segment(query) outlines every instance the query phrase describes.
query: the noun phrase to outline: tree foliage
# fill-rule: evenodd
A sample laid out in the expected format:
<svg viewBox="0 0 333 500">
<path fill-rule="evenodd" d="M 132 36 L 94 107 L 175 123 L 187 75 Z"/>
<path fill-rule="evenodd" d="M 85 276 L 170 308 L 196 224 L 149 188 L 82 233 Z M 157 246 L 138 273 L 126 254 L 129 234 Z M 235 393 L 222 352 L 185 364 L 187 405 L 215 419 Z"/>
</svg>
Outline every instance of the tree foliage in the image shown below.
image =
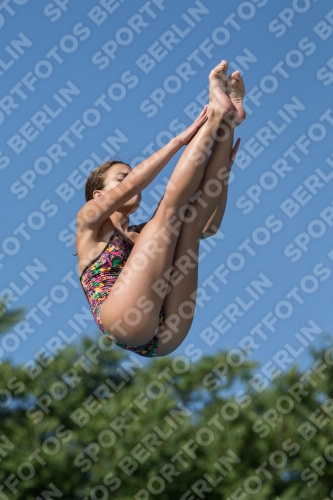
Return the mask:
<svg viewBox="0 0 333 500">
<path fill-rule="evenodd" d="M 306 373 L 301 373 L 296 366 L 278 376 L 263 390 L 258 377 L 261 368 L 245 358 L 231 361 L 227 352 L 221 351 L 211 356 L 200 357 L 194 348 L 190 357 L 180 356 L 157 358 L 143 366 L 140 357 L 117 349 L 103 337 L 84 337 L 79 345 L 71 345 L 54 356 L 40 357 L 38 361 L 15 367 L 8 361 L 0 365 L 0 462 L 0 499 L 32 500 L 48 498 L 144 500 L 157 497 L 163 500 L 174 498 L 187 499 L 233 500 L 255 498 L 259 500 L 308 500 L 333 498 L 333 446 L 332 442 L 333 390 L 333 346 L 329 343 L 319 351 L 312 351 L 313 363 Z"/>
<path fill-rule="evenodd" d="M 0 301 L 0 334 L 1 334 L 7 331 L 11 328 L 11 326 L 15 324 L 21 320 L 23 315 L 24 310 L 23 308 L 14 310 L 15 311 L 8 311 L 4 303 Z"/>
</svg>

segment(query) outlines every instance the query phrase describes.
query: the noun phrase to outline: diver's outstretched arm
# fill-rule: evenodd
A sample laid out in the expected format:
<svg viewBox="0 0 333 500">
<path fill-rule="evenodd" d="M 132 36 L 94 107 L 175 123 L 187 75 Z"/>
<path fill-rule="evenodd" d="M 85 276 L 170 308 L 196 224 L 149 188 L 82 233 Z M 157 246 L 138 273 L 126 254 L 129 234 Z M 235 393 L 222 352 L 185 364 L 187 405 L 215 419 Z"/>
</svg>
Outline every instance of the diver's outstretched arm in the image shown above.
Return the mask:
<svg viewBox="0 0 333 500">
<path fill-rule="evenodd" d="M 169 161 L 184 145 L 188 144 L 197 132 L 208 119 L 206 114 L 207 106 L 205 106 L 199 116 L 189 127 L 172 139 L 166 145 L 139 164 L 129 173 L 123 181 L 100 197 L 89 200 L 82 208 L 79 212 L 77 218 L 77 228 L 86 227 L 93 230 L 99 227 L 103 221 L 107 219 L 130 199 L 148 186 L 166 165 Z"/>
</svg>

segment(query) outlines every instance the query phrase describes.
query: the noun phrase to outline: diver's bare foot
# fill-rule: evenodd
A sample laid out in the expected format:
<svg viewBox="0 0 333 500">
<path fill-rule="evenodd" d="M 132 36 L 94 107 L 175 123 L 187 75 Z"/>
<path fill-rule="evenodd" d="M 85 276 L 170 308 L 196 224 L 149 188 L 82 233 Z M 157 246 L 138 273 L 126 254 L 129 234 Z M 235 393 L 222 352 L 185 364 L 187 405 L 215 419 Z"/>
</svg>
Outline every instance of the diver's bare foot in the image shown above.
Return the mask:
<svg viewBox="0 0 333 500">
<path fill-rule="evenodd" d="M 231 74 L 228 78 L 226 82 L 226 87 L 227 93 L 234 107 L 234 111 L 229 119 L 235 127 L 242 123 L 246 117 L 246 113 L 243 107 L 243 101 L 245 93 L 245 87 L 243 79 L 239 70 Z"/>
<path fill-rule="evenodd" d="M 226 74 L 228 67 L 228 62 L 224 60 L 212 70 L 209 76 L 210 85 L 209 104 L 207 112 L 207 116 L 209 117 L 214 114 L 218 116 L 221 120 L 225 117 L 229 115 L 234 111 L 234 107 L 231 101 L 226 92 Z"/>
</svg>

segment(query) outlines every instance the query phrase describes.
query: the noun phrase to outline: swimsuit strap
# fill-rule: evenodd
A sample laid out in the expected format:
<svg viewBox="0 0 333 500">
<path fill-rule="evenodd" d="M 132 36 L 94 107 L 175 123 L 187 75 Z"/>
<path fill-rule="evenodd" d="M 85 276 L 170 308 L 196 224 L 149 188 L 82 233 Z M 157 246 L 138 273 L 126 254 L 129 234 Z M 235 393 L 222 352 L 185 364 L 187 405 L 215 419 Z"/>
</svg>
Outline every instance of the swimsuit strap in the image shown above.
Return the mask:
<svg viewBox="0 0 333 500">
<path fill-rule="evenodd" d="M 140 231 L 137 227 L 137 225 L 134 225 L 130 226 L 127 228 L 135 232 L 140 233 Z"/>
</svg>

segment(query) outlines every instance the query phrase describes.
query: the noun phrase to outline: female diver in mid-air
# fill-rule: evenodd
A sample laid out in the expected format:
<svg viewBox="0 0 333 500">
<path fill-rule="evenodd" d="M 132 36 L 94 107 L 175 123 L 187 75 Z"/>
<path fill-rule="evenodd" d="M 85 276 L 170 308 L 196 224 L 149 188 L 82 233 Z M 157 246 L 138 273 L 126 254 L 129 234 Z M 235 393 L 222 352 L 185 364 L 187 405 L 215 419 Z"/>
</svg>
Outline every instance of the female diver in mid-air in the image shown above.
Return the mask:
<svg viewBox="0 0 333 500">
<path fill-rule="evenodd" d="M 239 71 L 232 73 L 227 80 L 226 74 L 228 65 L 224 59 L 209 75 L 209 103 L 192 125 L 132 170 L 130 166 L 118 160 L 110 161 L 96 168 L 88 177 L 85 190 L 86 202 L 77 215 L 77 229 L 76 244 L 80 281 L 98 327 L 116 345 L 145 357 L 164 356 L 174 351 L 184 341 L 193 321 L 198 281 L 198 256 L 200 239 L 213 235 L 221 224 L 226 204 L 229 173 L 237 152 L 239 139 L 233 149 L 233 129 L 246 118 L 242 103 L 245 91 L 243 81 Z M 172 174 L 163 196 L 153 217 L 147 222 L 138 226 L 129 226 L 129 215 L 138 209 L 141 199 L 141 191 L 149 185 L 172 157 L 183 145 L 187 145 Z"/>
</svg>

